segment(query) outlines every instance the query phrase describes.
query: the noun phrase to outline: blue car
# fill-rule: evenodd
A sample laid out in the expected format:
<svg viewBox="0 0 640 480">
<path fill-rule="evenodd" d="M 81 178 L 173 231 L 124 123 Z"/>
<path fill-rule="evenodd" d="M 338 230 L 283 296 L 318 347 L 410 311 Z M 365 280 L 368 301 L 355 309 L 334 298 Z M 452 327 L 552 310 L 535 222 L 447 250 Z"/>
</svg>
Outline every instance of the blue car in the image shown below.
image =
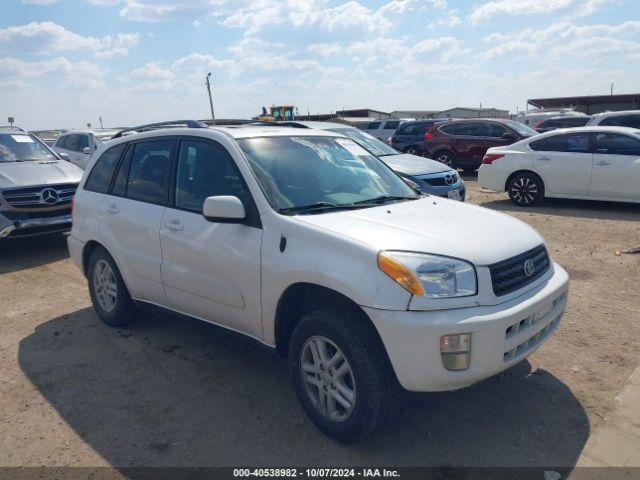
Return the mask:
<svg viewBox="0 0 640 480">
<path fill-rule="evenodd" d="M 456 200 L 464 201 L 466 193 L 464 182 L 456 171 L 442 163 L 423 157 L 406 153 L 400 153 L 380 140 L 357 128 L 342 124 L 336 123 L 313 121 L 297 121 L 277 122 L 278 126 L 290 126 L 296 128 L 306 128 L 326 130 L 340 133 L 350 138 L 374 155 L 379 158 L 400 175 L 416 184 L 423 193 Z"/>
</svg>

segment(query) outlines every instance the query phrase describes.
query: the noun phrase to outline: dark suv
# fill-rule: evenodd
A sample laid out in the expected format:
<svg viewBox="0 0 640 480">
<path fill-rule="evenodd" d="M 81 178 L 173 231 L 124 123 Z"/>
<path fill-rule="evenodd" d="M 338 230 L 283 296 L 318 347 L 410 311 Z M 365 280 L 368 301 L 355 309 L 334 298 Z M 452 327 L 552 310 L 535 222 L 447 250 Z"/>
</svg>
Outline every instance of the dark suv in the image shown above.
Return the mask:
<svg viewBox="0 0 640 480">
<path fill-rule="evenodd" d="M 461 168 L 466 171 L 474 171 L 481 165 L 483 157 L 488 148 L 507 145 L 514 143 L 537 134 L 536 131 L 516 121 L 497 119 L 466 119 L 462 120 L 454 120 L 436 124 L 425 134 L 422 144 L 422 149 L 425 155 L 454 168 Z"/>
<path fill-rule="evenodd" d="M 403 122 L 396 130 L 390 138 L 389 145 L 401 152 L 414 155 L 420 155 L 424 156 L 424 152 L 422 145 L 426 132 L 438 122 L 446 121 L 448 119 L 422 119 L 424 120 L 407 121 Z"/>
</svg>

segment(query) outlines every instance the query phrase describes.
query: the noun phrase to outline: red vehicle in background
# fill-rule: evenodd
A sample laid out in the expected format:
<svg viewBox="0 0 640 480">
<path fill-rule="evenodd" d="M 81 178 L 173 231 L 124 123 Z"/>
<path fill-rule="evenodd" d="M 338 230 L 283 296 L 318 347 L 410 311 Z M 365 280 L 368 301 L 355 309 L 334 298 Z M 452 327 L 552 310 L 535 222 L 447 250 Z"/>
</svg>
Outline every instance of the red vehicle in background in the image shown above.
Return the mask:
<svg viewBox="0 0 640 480">
<path fill-rule="evenodd" d="M 516 121 L 500 119 L 461 119 L 442 122 L 434 125 L 426 132 L 421 146 L 425 156 L 441 162 L 453 168 L 459 168 L 471 172 L 478 169 L 487 150 L 492 147 L 508 145 L 538 134 L 536 131 Z"/>
</svg>

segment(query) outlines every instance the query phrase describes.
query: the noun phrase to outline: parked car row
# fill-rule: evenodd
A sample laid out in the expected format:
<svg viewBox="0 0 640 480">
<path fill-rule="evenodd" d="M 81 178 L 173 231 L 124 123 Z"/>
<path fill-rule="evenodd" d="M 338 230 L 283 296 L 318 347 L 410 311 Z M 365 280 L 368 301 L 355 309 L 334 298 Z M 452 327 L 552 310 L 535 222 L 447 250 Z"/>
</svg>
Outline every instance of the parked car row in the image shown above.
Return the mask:
<svg viewBox="0 0 640 480">
<path fill-rule="evenodd" d="M 504 214 L 467 204 L 423 195 L 411 187 L 384 162 L 362 146 L 370 139 L 357 141 L 340 132 L 307 124 L 304 128 L 253 126 L 208 128 L 193 121 L 190 128 L 137 128 L 131 135 L 118 134 L 97 148 L 78 187 L 73 209 L 73 227 L 68 241 L 71 258 L 86 276 L 94 309 L 106 324 L 120 328 L 138 319 L 142 308 L 159 309 L 206 321 L 239 332 L 287 356 L 292 384 L 306 415 L 326 434 L 345 441 L 370 435 L 396 408 L 401 387 L 411 391 L 443 391 L 459 389 L 512 367 L 540 347 L 557 328 L 567 303 L 568 274 L 550 258 L 542 238 L 531 227 Z"/>
</svg>

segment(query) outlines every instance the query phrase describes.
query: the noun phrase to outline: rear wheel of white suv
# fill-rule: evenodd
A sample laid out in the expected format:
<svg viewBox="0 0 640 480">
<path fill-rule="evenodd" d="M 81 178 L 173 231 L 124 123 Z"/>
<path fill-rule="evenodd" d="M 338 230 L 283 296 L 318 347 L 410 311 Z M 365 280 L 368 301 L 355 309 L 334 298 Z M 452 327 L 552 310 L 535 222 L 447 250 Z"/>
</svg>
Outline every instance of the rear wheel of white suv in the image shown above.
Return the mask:
<svg viewBox="0 0 640 480">
<path fill-rule="evenodd" d="M 87 266 L 87 273 L 90 295 L 95 311 L 106 324 L 116 327 L 130 324 L 139 315 L 139 310 L 131 298 L 115 262 L 109 253 L 101 247 L 96 247 L 91 253 Z"/>
<path fill-rule="evenodd" d="M 307 415 L 326 434 L 341 441 L 353 441 L 371 435 L 389 414 L 395 411 L 399 388 L 382 343 L 373 328 L 351 311 L 338 309 L 325 309 L 309 313 L 296 325 L 289 344 L 289 360 L 290 372 L 296 393 Z"/>
</svg>

